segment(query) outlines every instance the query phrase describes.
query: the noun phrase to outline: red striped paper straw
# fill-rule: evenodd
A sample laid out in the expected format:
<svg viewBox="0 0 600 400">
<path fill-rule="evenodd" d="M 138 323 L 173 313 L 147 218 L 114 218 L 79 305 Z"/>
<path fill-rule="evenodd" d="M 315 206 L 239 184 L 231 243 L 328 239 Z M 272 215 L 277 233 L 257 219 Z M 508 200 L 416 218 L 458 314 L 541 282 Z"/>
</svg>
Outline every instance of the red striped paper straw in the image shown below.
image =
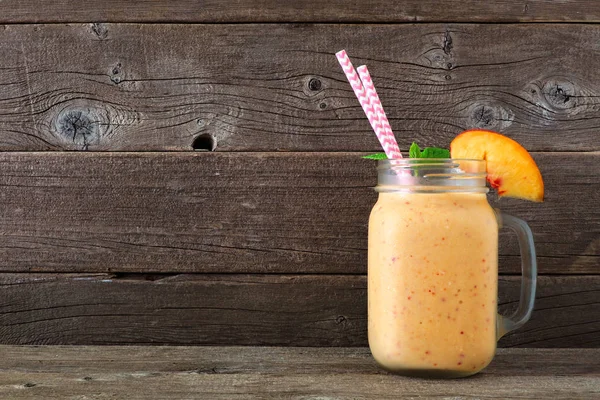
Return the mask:
<svg viewBox="0 0 600 400">
<path fill-rule="evenodd" d="M 374 86 L 371 76 L 366 66 L 363 65 L 357 68 L 357 72 L 365 89 L 366 95 L 370 102 L 376 115 L 380 122 L 383 130 L 383 134 L 389 137 L 395 138 L 387 117 L 384 111 L 379 97 Z M 398 158 L 403 158 L 399 150 L 398 150 Z"/>
<path fill-rule="evenodd" d="M 347 78 L 353 89 L 355 94 L 365 113 L 388 158 L 391 159 L 402 158 L 399 148 L 391 129 L 387 130 L 371 102 L 364 87 L 345 50 L 342 50 L 335 54 Z M 387 125 L 390 125 L 386 118 Z M 381 104 L 379 101 L 379 106 L 381 109 Z"/>
</svg>

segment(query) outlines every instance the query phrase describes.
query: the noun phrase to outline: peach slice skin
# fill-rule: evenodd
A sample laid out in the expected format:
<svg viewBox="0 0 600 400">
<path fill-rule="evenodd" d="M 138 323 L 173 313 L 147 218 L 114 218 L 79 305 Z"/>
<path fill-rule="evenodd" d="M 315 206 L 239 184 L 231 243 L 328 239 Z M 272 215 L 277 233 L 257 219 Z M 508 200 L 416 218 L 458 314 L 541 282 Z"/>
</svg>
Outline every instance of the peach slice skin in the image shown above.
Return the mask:
<svg viewBox="0 0 600 400">
<path fill-rule="evenodd" d="M 450 144 L 451 157 L 458 159 L 483 159 L 487 161 L 487 179 L 491 187 L 497 190 L 499 196 L 514 197 L 536 202 L 542 202 L 544 197 L 544 184 L 539 168 L 527 150 L 514 140 L 495 132 L 482 130 L 468 130 L 458 135 Z"/>
</svg>

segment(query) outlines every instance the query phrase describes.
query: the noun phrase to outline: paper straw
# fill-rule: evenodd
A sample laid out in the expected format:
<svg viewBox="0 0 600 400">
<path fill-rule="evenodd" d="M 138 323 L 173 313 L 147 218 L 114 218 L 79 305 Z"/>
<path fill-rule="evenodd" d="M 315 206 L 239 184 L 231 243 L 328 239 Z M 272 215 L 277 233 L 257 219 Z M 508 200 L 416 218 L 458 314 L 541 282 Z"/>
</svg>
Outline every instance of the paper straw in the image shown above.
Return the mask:
<svg viewBox="0 0 600 400">
<path fill-rule="evenodd" d="M 373 129 L 381 144 L 384 151 L 389 159 L 402 158 L 399 148 L 391 130 L 387 130 L 376 111 L 364 87 L 345 50 L 342 50 L 335 54 L 355 94 Z"/>
<path fill-rule="evenodd" d="M 379 97 L 377 93 L 366 65 L 363 65 L 357 68 L 357 71 L 366 93 L 366 96 L 372 106 L 375 113 L 381 124 L 383 130 L 383 134 L 388 137 L 395 138 L 387 117 L 384 111 Z M 403 158 L 398 148 L 398 154 L 396 158 Z"/>
</svg>

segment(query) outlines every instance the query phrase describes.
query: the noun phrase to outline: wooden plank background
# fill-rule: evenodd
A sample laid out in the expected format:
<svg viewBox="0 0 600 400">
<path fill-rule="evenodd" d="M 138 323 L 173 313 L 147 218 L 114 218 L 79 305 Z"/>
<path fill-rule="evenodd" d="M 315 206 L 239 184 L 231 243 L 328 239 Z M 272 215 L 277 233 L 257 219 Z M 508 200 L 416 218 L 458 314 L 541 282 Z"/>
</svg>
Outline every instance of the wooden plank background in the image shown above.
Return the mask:
<svg viewBox="0 0 600 400">
<path fill-rule="evenodd" d="M 529 0 L 525 2 L 517 2 L 510 0 L 453 0 L 450 7 L 437 0 L 402 0 L 390 1 L 382 0 L 358 1 L 332 0 L 325 2 L 317 0 L 278 1 L 274 0 L 247 0 L 243 1 L 229 0 L 179 0 L 159 1 L 129 0 L 125 2 L 118 0 L 107 0 L 100 2 L 92 0 L 60 0 L 44 1 L 43 7 L 36 0 L 4 0 L 0 21 L 5 23 L 110 21 L 115 22 L 251 22 L 401 22 L 478 21 L 501 22 L 538 21 L 570 21 L 591 22 L 600 21 L 600 6 L 596 1 L 578 0 Z"/>
<path fill-rule="evenodd" d="M 156 344 L 340 346 L 367 346 L 366 279 L 364 275 L 218 274 L 3 274 L 0 287 L 9 302 L 2 305 L 3 312 L 0 316 L 0 336 L 6 344 Z M 521 329 L 506 336 L 499 342 L 502 347 L 596 347 L 600 344 L 600 321 L 589 318 L 600 314 L 600 275 L 540 277 L 536 307 L 531 321 Z M 520 277 L 501 277 L 499 304 L 501 313 L 508 314 L 515 309 L 519 299 Z"/>
<path fill-rule="evenodd" d="M 599 21 L 600 4 L 574 0 L 558 2 L 454 1 L 451 7 L 432 1 L 315 2 L 236 1 L 106 2 L 54 1 L 40 7 L 35 1 L 2 1 L 0 36 L 0 335 L 0 344 L 141 344 L 359 346 L 366 345 L 366 230 L 368 213 L 376 198 L 374 164 L 359 157 L 380 147 L 335 59 L 334 52 L 346 47 L 356 65 L 367 62 L 403 151 L 415 140 L 423 145 L 447 146 L 456 134 L 473 127 L 497 130 L 517 140 L 533 153 L 546 182 L 546 203 L 536 204 L 490 197 L 491 204 L 529 221 L 535 234 L 540 271 L 539 294 L 533 318 L 525 327 L 501 339 L 500 346 L 565 347 L 599 347 L 600 218 L 597 185 L 600 174 L 600 28 Z M 501 235 L 501 309 L 508 313 L 518 298 L 519 249 L 510 233 Z"/>
<path fill-rule="evenodd" d="M 213 25 L 147 24 L 8 25 L 0 33 L 0 56 L 5 60 L 0 73 L 0 150 L 79 150 L 106 151 L 193 150 L 193 143 L 200 135 L 212 136 L 210 148 L 221 151 L 375 151 L 380 147 L 333 54 L 345 46 L 357 64 L 367 62 L 402 149 L 407 149 L 414 139 L 425 145 L 447 146 L 460 131 L 476 127 L 501 131 L 521 142 L 529 151 L 599 151 L 600 100 L 598 96 L 600 73 L 600 25 L 569 25 L 562 30 L 551 24 L 520 25 L 506 24 L 401 24 L 389 25 L 269 24 Z"/>
<path fill-rule="evenodd" d="M 374 161 L 360 159 L 360 153 L 119 153 L 11 152 L 0 154 L 0 202 L 0 249 L 6 257 L 0 258 L 0 271 L 83 272 L 181 272 L 330 273 L 355 274 L 366 273 L 367 225 L 370 210 L 377 198 L 372 188 L 376 183 Z M 536 153 L 536 158 L 544 174 L 547 193 L 545 202 L 541 204 L 489 197 L 493 205 L 529 221 L 535 234 L 541 274 L 597 273 L 600 217 L 597 206 L 600 197 L 592 171 L 598 167 L 599 152 L 581 153 Z M 501 273 L 518 273 L 521 265 L 515 236 L 506 230 L 501 248 Z M 577 203 L 573 203 L 573 193 L 578 193 Z"/>
</svg>

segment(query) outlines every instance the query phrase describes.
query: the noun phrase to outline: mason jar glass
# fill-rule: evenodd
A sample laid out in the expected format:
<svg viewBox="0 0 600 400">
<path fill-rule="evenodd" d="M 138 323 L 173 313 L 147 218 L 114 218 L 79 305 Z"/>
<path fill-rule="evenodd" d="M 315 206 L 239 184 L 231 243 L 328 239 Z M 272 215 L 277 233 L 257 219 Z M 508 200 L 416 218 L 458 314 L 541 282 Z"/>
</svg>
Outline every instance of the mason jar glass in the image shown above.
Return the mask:
<svg viewBox="0 0 600 400">
<path fill-rule="evenodd" d="M 430 159 L 379 160 L 377 190 L 379 197 L 370 214 L 368 246 L 368 333 L 371 352 L 377 362 L 385 369 L 400 374 L 427 377 L 463 377 L 477 373 L 489 364 L 495 353 L 497 340 L 508 331 L 518 328 L 529 319 L 534 304 L 536 277 L 535 251 L 531 231 L 523 220 L 495 211 L 487 201 L 486 166 L 484 160 Z M 497 314 L 498 270 L 498 231 L 501 226 L 511 227 L 517 233 L 521 249 L 523 276 L 520 304 L 514 315 L 505 318 Z"/>
</svg>

